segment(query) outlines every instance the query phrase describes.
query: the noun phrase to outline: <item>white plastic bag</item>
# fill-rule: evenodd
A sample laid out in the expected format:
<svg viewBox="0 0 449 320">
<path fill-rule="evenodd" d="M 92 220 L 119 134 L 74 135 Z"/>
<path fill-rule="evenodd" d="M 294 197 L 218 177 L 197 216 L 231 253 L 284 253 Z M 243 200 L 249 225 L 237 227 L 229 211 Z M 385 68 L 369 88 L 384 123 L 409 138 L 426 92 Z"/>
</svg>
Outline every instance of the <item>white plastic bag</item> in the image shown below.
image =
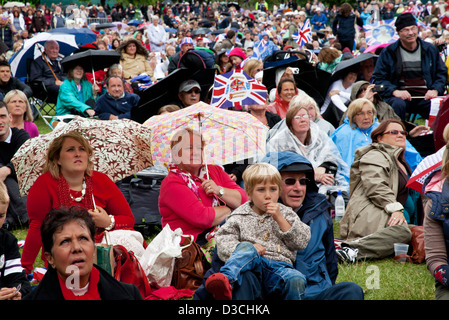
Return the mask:
<svg viewBox="0 0 449 320">
<path fill-rule="evenodd" d="M 160 287 L 165 287 L 170 286 L 173 274 L 175 259 L 176 257 L 180 258 L 184 247 L 180 247 L 181 238 L 183 235 L 182 229 L 178 228 L 172 232 L 169 225 L 167 224 L 163 229 L 150 243 L 145 250 L 141 260 L 141 264 L 151 284 L 156 284 Z"/>
</svg>

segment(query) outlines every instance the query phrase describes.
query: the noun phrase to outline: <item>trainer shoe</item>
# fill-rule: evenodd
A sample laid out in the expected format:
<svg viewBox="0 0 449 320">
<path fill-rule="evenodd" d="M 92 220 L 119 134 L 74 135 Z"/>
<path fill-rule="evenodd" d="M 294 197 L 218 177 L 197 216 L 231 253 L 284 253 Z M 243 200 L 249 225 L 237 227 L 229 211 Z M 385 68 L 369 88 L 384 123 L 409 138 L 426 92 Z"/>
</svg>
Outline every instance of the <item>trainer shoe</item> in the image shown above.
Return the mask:
<svg viewBox="0 0 449 320">
<path fill-rule="evenodd" d="M 358 249 L 353 249 L 349 247 L 342 247 L 341 249 L 337 249 L 336 251 L 338 259 L 340 263 L 347 263 L 354 264 L 356 260 L 358 252 Z"/>
<path fill-rule="evenodd" d="M 215 300 L 232 300 L 232 288 L 227 277 L 221 273 L 214 273 L 206 279 L 205 287 L 208 292 L 211 293 Z"/>
</svg>

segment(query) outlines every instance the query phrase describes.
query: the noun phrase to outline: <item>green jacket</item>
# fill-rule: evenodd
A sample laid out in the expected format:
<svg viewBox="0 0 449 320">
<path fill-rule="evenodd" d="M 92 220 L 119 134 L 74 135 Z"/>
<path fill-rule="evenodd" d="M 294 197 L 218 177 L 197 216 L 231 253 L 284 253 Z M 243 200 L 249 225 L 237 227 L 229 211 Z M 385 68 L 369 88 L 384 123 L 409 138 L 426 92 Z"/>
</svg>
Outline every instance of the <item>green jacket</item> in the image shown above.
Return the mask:
<svg viewBox="0 0 449 320">
<path fill-rule="evenodd" d="M 81 82 L 82 100 L 78 92 L 75 82 L 72 80 L 65 79 L 61 85 L 59 91 L 56 108 L 55 115 L 58 116 L 69 114 L 71 114 L 87 116 L 88 115 L 84 112 L 91 107 L 85 103 L 88 99 L 93 99 L 92 85 L 89 81 L 82 79 Z"/>
</svg>

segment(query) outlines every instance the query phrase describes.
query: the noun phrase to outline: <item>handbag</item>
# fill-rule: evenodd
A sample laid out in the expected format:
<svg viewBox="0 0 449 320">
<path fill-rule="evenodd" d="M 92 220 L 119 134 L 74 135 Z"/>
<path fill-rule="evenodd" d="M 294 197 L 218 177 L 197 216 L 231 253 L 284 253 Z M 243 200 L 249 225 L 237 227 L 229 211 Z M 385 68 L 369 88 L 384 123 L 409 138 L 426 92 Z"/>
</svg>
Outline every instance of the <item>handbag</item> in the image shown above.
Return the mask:
<svg viewBox="0 0 449 320">
<path fill-rule="evenodd" d="M 424 235 L 424 231 L 423 226 L 416 226 L 411 228 L 410 228 L 412 235 L 411 243 L 413 250 L 412 254 L 410 258 L 411 262 L 418 264 L 423 263 L 425 260 L 425 252 Z"/>
<path fill-rule="evenodd" d="M 108 238 L 108 233 L 106 230 L 104 233 L 104 242 L 96 244 L 96 250 L 94 258 L 94 263 L 106 271 L 112 276 L 114 276 L 115 262 L 113 246 Z"/>
<path fill-rule="evenodd" d="M 120 245 L 114 245 L 113 248 L 115 260 L 116 265 L 114 275 L 115 279 L 122 282 L 136 285 L 140 292 L 143 298 L 147 297 L 151 293 L 152 289 L 146 276 L 138 260 L 132 251 L 129 251 L 124 247 Z"/>
<path fill-rule="evenodd" d="M 195 291 L 202 284 L 204 276 L 207 271 L 211 266 L 207 260 L 200 247 L 192 238 L 185 238 L 182 244 L 184 248 L 182 251 L 182 256 L 175 259 L 174 271 L 173 272 L 172 285 L 178 289 L 188 289 Z"/>
</svg>

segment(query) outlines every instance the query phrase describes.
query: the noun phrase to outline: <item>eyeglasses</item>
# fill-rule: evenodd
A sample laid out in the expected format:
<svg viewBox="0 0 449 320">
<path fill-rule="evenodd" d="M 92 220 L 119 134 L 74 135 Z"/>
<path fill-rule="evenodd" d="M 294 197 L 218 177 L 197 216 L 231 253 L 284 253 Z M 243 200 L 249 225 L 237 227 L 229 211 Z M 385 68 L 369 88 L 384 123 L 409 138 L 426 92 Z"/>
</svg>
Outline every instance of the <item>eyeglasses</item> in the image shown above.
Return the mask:
<svg viewBox="0 0 449 320">
<path fill-rule="evenodd" d="M 308 119 L 310 118 L 309 114 L 305 114 L 301 115 L 298 115 L 294 116 L 294 119 L 302 119 L 300 118 L 304 119 Z"/>
<path fill-rule="evenodd" d="M 387 131 L 382 134 L 387 134 L 398 135 L 400 132 L 403 136 L 407 136 L 408 134 L 408 132 L 406 131 L 400 130 L 402 131 L 396 130 L 389 130 L 391 131 Z"/>
<path fill-rule="evenodd" d="M 196 94 L 199 94 L 201 91 L 198 89 L 192 89 L 186 92 L 189 94 L 194 93 Z"/>
<path fill-rule="evenodd" d="M 369 116 L 373 116 L 373 112 L 371 111 L 367 111 L 366 113 L 364 112 L 360 112 L 356 113 L 356 116 L 364 116 L 362 117 Z"/>
<path fill-rule="evenodd" d="M 298 181 L 300 185 L 305 186 L 310 180 L 307 178 L 302 178 L 298 179 L 292 178 L 287 178 L 283 180 L 286 185 L 290 186 L 295 185 L 297 181 Z"/>
</svg>

